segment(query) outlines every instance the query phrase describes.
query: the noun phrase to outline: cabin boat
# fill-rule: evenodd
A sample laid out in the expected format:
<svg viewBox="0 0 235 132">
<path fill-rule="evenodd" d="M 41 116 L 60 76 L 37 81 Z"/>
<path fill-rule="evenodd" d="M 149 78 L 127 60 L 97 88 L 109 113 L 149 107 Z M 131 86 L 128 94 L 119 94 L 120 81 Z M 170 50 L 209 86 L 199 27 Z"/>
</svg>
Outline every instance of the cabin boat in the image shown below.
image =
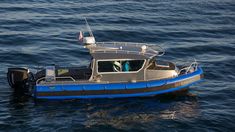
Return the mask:
<svg viewBox="0 0 235 132">
<path fill-rule="evenodd" d="M 107 98 L 141 97 L 149 96 L 153 96 L 161 94 L 169 93 L 189 88 L 189 86 L 195 84 L 203 79 L 203 71 L 196 61 L 192 62 L 190 65 L 184 66 L 176 66 L 174 63 L 165 61 L 159 61 L 160 56 L 164 55 L 165 51 L 160 46 L 141 43 L 111 42 L 96 42 L 93 36 L 83 37 L 83 45 L 88 51 L 92 58 L 89 66 L 75 67 L 62 67 L 54 65 L 48 66 L 35 73 L 30 72 L 28 68 L 8 68 L 8 81 L 10 86 L 14 88 L 15 92 L 21 95 L 26 93 L 35 98 L 36 99 L 84 99 Z"/>
</svg>

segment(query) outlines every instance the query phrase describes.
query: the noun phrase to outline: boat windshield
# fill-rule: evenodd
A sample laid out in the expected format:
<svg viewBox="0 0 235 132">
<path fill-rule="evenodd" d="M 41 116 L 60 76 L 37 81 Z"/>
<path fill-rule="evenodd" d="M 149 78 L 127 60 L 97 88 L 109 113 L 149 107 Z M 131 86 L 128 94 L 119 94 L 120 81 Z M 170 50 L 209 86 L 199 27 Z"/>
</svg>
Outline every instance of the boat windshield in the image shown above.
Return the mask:
<svg viewBox="0 0 235 132">
<path fill-rule="evenodd" d="M 109 61 L 105 60 L 106 61 L 101 60 L 103 61 L 98 61 L 98 72 L 135 72 L 141 69 L 144 63 L 144 60 L 107 60 Z"/>
</svg>

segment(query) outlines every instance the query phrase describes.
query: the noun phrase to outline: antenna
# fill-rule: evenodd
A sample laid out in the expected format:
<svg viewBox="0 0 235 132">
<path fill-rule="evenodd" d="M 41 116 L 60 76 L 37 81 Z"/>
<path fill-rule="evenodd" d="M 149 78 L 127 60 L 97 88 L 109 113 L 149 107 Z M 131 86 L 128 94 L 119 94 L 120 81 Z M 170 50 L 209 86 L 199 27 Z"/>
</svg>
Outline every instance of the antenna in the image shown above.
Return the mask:
<svg viewBox="0 0 235 132">
<path fill-rule="evenodd" d="M 88 23 L 86 18 L 84 17 L 86 23 L 87 31 L 88 31 L 90 36 L 87 36 L 83 37 L 83 43 L 88 46 L 90 45 L 94 46 L 96 42 L 95 43 L 95 38 L 94 37 L 91 29 Z"/>
<path fill-rule="evenodd" d="M 87 21 L 86 17 L 84 17 L 86 24 L 86 26 L 91 37 L 94 37 L 91 29 Z"/>
</svg>

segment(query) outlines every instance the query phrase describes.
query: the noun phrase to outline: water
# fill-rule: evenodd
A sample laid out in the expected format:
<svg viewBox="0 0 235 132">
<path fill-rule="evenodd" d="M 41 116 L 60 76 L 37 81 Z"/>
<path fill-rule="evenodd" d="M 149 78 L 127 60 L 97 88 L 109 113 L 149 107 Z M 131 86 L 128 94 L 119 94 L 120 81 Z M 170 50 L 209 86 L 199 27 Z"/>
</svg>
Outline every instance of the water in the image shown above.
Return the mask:
<svg viewBox="0 0 235 132">
<path fill-rule="evenodd" d="M 190 0 L 186 1 L 182 0 L 168 1 L 157 0 L 139 1 L 118 1 L 112 0 L 104 1 L 97 1 L 93 0 L 85 1 L 72 0 L 68 1 L 63 0 L 59 1 L 49 0 L 1 0 L 0 5 L 0 111 L 0 131 L 80 131 L 84 130 L 95 131 L 170 131 L 235 131 L 235 69 L 235 0 Z M 204 82 L 191 87 L 189 93 L 185 95 L 172 98 L 135 98 L 127 99 L 66 101 L 34 103 L 33 99 L 23 102 L 14 102 L 12 95 L 12 91 L 7 84 L 6 75 L 6 71 L 8 67 L 20 66 L 29 66 L 33 69 L 39 65 L 55 64 L 64 65 L 82 65 L 88 63 L 89 56 L 87 52 L 78 45 L 76 36 L 80 29 L 84 28 L 84 22 L 83 17 L 87 17 L 89 22 L 98 41 L 127 41 L 155 43 L 165 48 L 167 52 L 163 58 L 175 62 L 182 63 L 195 58 L 199 61 L 205 72 L 205 80 Z"/>
</svg>

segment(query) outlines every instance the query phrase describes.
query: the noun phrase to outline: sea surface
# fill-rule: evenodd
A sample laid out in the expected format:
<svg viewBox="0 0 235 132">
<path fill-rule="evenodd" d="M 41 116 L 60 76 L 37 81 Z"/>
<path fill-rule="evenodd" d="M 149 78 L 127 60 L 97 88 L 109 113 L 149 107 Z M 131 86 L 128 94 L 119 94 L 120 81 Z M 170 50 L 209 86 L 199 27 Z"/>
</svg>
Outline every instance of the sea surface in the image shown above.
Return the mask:
<svg viewBox="0 0 235 132">
<path fill-rule="evenodd" d="M 92 131 L 195 131 L 199 132 L 208 131 L 235 131 L 235 0 L 142 0 L 77 0 L 0 0 L 0 131 Z M 141 42 L 152 43 L 166 48 L 166 55 L 158 59 L 165 59 L 180 64 L 192 61 L 195 59 L 199 62 L 205 73 L 205 77 L 204 81 L 191 87 L 188 93 L 174 97 L 161 97 L 137 98 L 86 100 L 47 101 L 36 103 L 30 98 L 25 101 L 15 101 L 13 97 L 13 92 L 8 85 L 6 75 L 8 67 L 17 67 L 26 66 L 35 71 L 38 66 L 43 66 L 53 64 L 65 66 L 81 66 L 89 63 L 89 53 L 79 45 L 77 39 L 78 32 L 85 29 L 84 17 L 86 17 L 92 29 L 94 35 L 97 41 L 114 41 Z"/>
</svg>

